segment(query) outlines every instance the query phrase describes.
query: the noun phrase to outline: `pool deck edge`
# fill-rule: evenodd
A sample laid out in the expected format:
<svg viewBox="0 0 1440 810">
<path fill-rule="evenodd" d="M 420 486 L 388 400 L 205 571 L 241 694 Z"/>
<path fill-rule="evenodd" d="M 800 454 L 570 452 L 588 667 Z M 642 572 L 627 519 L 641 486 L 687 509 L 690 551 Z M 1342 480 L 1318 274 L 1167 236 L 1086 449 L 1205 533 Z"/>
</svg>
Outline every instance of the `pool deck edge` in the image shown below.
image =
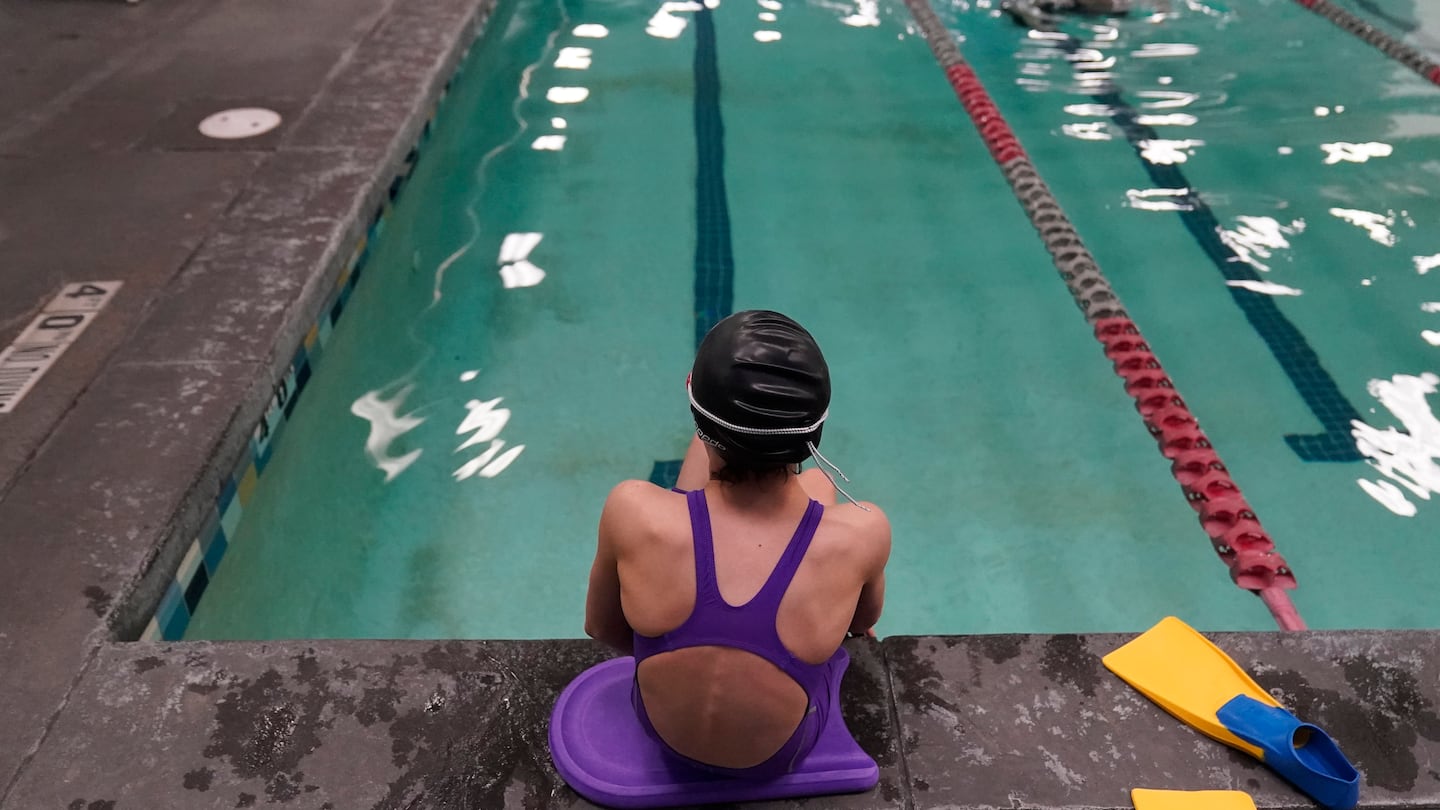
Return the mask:
<svg viewBox="0 0 1440 810">
<path fill-rule="evenodd" d="M 80 202 L 95 199 L 87 240 L 29 242 L 32 219 L 9 217 L 10 243 L 32 270 L 6 279 L 24 294 L 34 285 L 48 301 L 54 280 L 123 279 L 119 297 L 7 422 L 0 462 L 0 539 L 7 562 L 0 572 L 0 707 L 0 803 L 24 808 L 8 797 L 30 762 L 48 744 L 55 719 L 88 666 L 114 639 L 138 636 L 270 401 L 276 384 L 399 174 L 404 172 L 440 95 L 495 4 L 492 0 L 360 0 L 343 6 L 293 6 L 278 14 L 255 15 L 242 4 L 218 4 L 195 13 L 159 2 L 134 10 L 72 7 L 35 11 L 35 47 L 43 51 L 53 29 L 100 40 L 110 15 L 132 13 L 138 41 L 87 42 L 99 54 L 62 105 L 39 105 L 0 122 L 7 175 L 41 187 L 47 166 L 73 171 L 51 183 Z M 222 86 L 231 81 L 271 88 L 287 123 L 253 143 L 205 144 L 190 119 L 216 105 L 267 100 L 262 95 L 243 98 Z M 214 74 L 197 75 L 207 40 L 247 26 L 270 31 L 273 42 L 209 54 Z M 30 305 L 11 296 L 3 313 L 6 340 Z M 114 126 L 91 133 L 83 121 L 98 109 Z M 121 253 L 112 271 L 88 261 L 96 253 Z M 148 227 L 145 206 L 160 206 Z M 296 39 L 316 44 L 297 53 Z M 181 219 L 195 224 L 172 232 Z"/>
<path fill-rule="evenodd" d="M 550 762 L 547 743 L 548 713 L 566 682 L 610 654 L 589 640 L 505 641 L 334 641 L 105 643 L 4 807 L 225 808 L 266 805 L 312 808 L 567 808 L 592 806 L 563 785 Z M 1031 808 L 1035 810 L 1128 809 L 1130 788 L 1245 790 L 1263 810 L 1297 810 L 1314 806 L 1255 761 L 1187 729 L 1103 669 L 1099 657 L 1130 637 L 1106 635 L 901 637 L 846 642 L 853 661 L 841 691 L 847 725 L 882 768 L 879 786 L 861 794 L 756 804 L 757 808 Z M 1216 634 L 1211 637 L 1303 717 L 1328 729 L 1364 774 L 1360 808 L 1440 807 L 1440 715 L 1440 634 L 1427 631 L 1328 631 L 1293 634 Z"/>
</svg>

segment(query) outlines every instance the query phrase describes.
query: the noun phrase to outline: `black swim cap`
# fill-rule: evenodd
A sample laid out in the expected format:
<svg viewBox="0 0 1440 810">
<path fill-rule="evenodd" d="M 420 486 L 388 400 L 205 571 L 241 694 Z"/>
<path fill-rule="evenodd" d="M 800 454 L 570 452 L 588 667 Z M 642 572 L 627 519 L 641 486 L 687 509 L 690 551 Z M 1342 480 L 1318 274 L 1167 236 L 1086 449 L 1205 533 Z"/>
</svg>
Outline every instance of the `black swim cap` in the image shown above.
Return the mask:
<svg viewBox="0 0 1440 810">
<path fill-rule="evenodd" d="M 798 463 L 812 455 L 807 443 L 818 446 L 831 395 L 828 367 L 814 338 L 795 321 L 774 311 L 751 310 L 734 314 L 717 323 L 703 340 L 697 352 L 689 383 L 690 403 L 700 437 L 717 449 L 724 460 L 742 463 Z"/>
</svg>

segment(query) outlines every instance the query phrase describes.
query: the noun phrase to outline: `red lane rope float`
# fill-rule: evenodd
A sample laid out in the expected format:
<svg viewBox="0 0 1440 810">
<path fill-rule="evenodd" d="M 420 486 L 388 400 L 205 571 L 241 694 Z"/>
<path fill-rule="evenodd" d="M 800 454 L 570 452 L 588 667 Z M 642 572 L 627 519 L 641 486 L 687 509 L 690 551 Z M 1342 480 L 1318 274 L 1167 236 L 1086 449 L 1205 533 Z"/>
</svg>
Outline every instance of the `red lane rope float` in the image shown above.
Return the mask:
<svg viewBox="0 0 1440 810">
<path fill-rule="evenodd" d="M 1150 433 L 1155 437 L 1163 456 L 1171 460 L 1171 470 L 1220 558 L 1229 566 L 1232 579 L 1240 587 L 1259 593 L 1272 588 L 1291 590 L 1297 585 L 1291 572 L 1211 444 L 1132 321 L 1127 317 L 1113 317 L 1094 320 L 1095 334 L 1135 403 Z"/>
<path fill-rule="evenodd" d="M 1294 0 L 1300 5 L 1328 19 L 1336 25 L 1356 36 L 1417 73 L 1432 83 L 1440 85 L 1440 65 L 1427 58 L 1420 52 L 1390 35 L 1376 28 L 1361 18 L 1327 0 Z"/>
<path fill-rule="evenodd" d="M 975 123 L 993 158 L 1002 165 L 1016 158 L 1029 158 L 970 66 L 962 63 L 950 66 L 945 72 L 962 105 Z"/>
<path fill-rule="evenodd" d="M 1049 190 L 973 69 L 964 61 L 954 40 L 926 0 L 905 0 L 960 101 L 1045 244 L 1061 276 L 1088 321 L 1163 455 L 1171 461 L 1171 471 L 1221 560 L 1227 564 L 1234 583 L 1258 594 L 1282 630 L 1304 630 L 1305 625 L 1285 591 L 1296 588 L 1295 577 L 1178 392 Z"/>
</svg>

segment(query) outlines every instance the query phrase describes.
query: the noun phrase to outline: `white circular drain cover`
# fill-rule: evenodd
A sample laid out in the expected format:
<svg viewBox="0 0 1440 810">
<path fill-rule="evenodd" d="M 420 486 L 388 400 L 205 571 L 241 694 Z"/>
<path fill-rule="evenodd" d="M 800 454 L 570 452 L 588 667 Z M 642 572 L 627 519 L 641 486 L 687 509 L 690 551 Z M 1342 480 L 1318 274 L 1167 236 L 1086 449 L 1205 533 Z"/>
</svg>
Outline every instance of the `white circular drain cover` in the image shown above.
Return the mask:
<svg viewBox="0 0 1440 810">
<path fill-rule="evenodd" d="M 202 121 L 199 125 L 200 132 L 209 137 L 219 139 L 239 139 L 257 136 L 272 130 L 280 124 L 281 116 L 274 111 L 262 108 L 237 108 L 214 113 Z"/>
</svg>

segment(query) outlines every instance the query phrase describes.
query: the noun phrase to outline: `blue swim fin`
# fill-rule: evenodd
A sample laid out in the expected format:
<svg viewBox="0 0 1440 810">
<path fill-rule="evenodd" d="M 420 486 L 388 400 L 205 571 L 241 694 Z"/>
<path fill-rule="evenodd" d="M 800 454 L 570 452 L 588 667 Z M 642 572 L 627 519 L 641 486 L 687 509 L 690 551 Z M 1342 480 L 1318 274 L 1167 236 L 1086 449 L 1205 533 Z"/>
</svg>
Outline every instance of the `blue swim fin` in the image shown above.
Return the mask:
<svg viewBox="0 0 1440 810">
<path fill-rule="evenodd" d="M 1315 725 L 1302 722 L 1287 710 L 1264 704 L 1242 693 L 1226 703 L 1215 713 L 1221 723 L 1236 736 L 1262 749 L 1264 763 L 1325 807 L 1334 810 L 1351 810 L 1359 801 L 1359 775 L 1328 734 Z"/>
</svg>

